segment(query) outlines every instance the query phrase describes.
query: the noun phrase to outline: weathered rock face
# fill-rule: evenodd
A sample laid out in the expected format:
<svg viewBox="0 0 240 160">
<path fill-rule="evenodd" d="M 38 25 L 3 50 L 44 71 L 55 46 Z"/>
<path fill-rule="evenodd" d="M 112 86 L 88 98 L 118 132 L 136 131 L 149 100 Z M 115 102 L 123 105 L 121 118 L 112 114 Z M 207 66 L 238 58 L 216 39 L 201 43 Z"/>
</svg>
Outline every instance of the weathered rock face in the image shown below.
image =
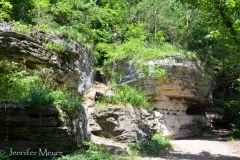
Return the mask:
<svg viewBox="0 0 240 160">
<path fill-rule="evenodd" d="M 163 115 L 156 111 L 148 111 L 144 109 L 140 109 L 133 107 L 128 107 L 121 106 L 117 107 L 109 108 L 98 110 L 89 109 L 89 124 L 91 133 L 98 136 L 102 136 L 114 139 L 114 140 L 124 142 L 129 142 L 138 141 L 142 139 L 150 139 L 153 133 L 159 132 L 162 126 Z"/>
<path fill-rule="evenodd" d="M 93 75 L 92 70 L 94 65 L 94 61 L 91 55 L 83 44 L 77 43 L 71 40 L 65 40 L 55 35 L 49 35 L 41 33 L 37 33 L 32 36 L 12 31 L 12 25 L 5 23 L 0 23 L 0 60 L 6 59 L 12 61 L 20 61 L 24 62 L 27 68 L 30 69 L 42 68 L 44 67 L 53 68 L 56 79 L 59 83 L 64 84 L 70 88 L 73 93 L 81 93 L 92 85 L 93 81 Z M 45 49 L 42 44 L 45 42 L 50 41 L 56 42 L 59 41 L 64 41 L 68 43 L 70 48 L 67 52 L 61 54 L 56 52 Z"/>
<path fill-rule="evenodd" d="M 167 58 L 162 60 L 157 60 L 146 62 L 146 64 L 151 70 L 150 76 L 146 76 L 138 70 L 134 64 L 125 66 L 123 65 L 118 65 L 121 67 L 126 67 L 125 75 L 121 82 L 122 83 L 127 83 L 133 86 L 143 88 L 146 92 L 148 97 L 149 97 L 154 108 L 154 111 L 150 111 L 129 107 L 111 107 L 107 109 L 97 110 L 90 108 L 88 112 L 90 129 L 93 134 L 98 135 L 109 136 L 118 141 L 135 141 L 144 138 L 150 138 L 154 132 L 158 132 L 163 131 L 163 134 L 172 138 L 182 138 L 197 135 L 201 133 L 203 128 L 208 124 L 207 119 L 204 113 L 196 115 L 188 115 L 186 112 L 189 108 L 201 102 L 209 92 L 210 88 L 210 78 L 203 74 L 198 63 L 181 58 Z M 155 78 L 153 70 L 157 67 L 165 69 L 166 73 L 164 78 Z M 102 88 L 97 88 L 97 92 L 100 92 L 104 94 L 111 94 L 113 93 L 108 93 Z M 94 94 L 91 95 L 92 99 L 94 99 Z"/>
<path fill-rule="evenodd" d="M 126 71 L 125 77 L 121 83 L 127 83 L 131 85 L 140 87 L 144 89 L 152 101 L 152 104 L 155 110 L 159 111 L 163 116 L 163 123 L 165 127 L 164 133 L 174 138 L 180 138 L 195 135 L 201 131 L 201 129 L 205 124 L 205 116 L 201 116 L 187 115 L 186 110 L 193 105 L 201 102 L 205 96 L 209 93 L 210 87 L 210 78 L 203 74 L 200 68 L 200 65 L 196 62 L 189 61 L 183 58 L 172 58 L 171 57 L 161 60 L 154 60 L 144 63 L 149 67 L 151 72 L 150 76 L 146 76 L 142 73 L 133 65 L 129 65 Z M 153 70 L 154 67 L 165 69 L 166 73 L 164 78 L 155 78 Z"/>
<path fill-rule="evenodd" d="M 61 85 L 65 85 L 69 87 L 74 94 L 81 94 L 93 84 L 93 76 L 92 69 L 94 65 L 94 59 L 83 44 L 67 39 L 67 40 L 55 35 L 51 35 L 40 33 L 36 33 L 32 36 L 13 31 L 12 25 L 5 23 L 0 23 L 0 60 L 6 60 L 24 63 L 27 69 L 52 68 L 57 82 Z M 50 108 L 41 111 L 35 110 L 31 107 L 22 105 L 7 104 L 5 105 L 0 105 L 0 149 L 7 149 L 12 148 L 22 150 L 29 148 L 34 149 L 43 148 L 45 147 L 53 151 L 69 152 L 79 147 L 83 146 L 84 141 L 88 141 L 90 138 L 90 133 L 87 126 L 87 118 L 84 107 L 82 107 L 72 116 L 63 114 L 61 110 Z M 65 53 L 58 53 L 54 51 L 50 51 L 43 47 L 43 43 L 47 43 L 49 41 L 54 42 L 63 41 L 68 44 L 69 48 Z"/>
<path fill-rule="evenodd" d="M 38 151 L 40 147 L 43 151 L 46 147 L 48 151 L 55 151 L 67 153 L 75 150 L 83 146 L 85 141 L 90 141 L 90 133 L 87 126 L 87 119 L 85 110 L 82 106 L 74 115 L 70 116 L 66 114 L 63 114 L 62 110 L 54 108 L 49 108 L 39 111 L 30 106 L 15 104 L 5 104 L 0 106 L 0 149 L 7 151 L 11 148 L 17 150 L 26 151 L 29 147 L 31 151 Z"/>
</svg>

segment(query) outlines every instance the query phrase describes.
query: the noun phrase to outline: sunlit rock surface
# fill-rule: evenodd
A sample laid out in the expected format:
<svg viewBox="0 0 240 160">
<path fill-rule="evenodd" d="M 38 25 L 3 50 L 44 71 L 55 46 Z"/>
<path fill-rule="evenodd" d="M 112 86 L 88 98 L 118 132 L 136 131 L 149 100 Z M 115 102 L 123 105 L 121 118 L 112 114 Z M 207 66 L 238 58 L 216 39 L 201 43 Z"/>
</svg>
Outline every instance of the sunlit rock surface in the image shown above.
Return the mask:
<svg viewBox="0 0 240 160">
<path fill-rule="evenodd" d="M 69 39 L 64 39 L 61 37 L 55 35 L 39 33 L 32 35 L 23 34 L 18 32 L 14 32 L 11 25 L 7 23 L 0 23 L 0 60 L 7 60 L 17 62 L 21 62 L 25 64 L 27 69 L 35 69 L 47 67 L 53 69 L 56 80 L 59 84 L 68 86 L 71 90 L 71 92 L 76 94 L 81 93 L 91 86 L 93 82 L 93 75 L 92 70 L 94 66 L 94 59 L 83 44 L 75 42 Z M 69 48 L 65 53 L 58 53 L 54 51 L 50 51 L 43 47 L 43 43 L 47 43 L 49 41 L 57 42 L 64 41 L 68 44 Z"/>
<path fill-rule="evenodd" d="M 198 62 L 190 61 L 184 58 L 180 57 L 170 57 L 160 60 L 155 60 L 149 61 L 145 63 L 150 69 L 150 75 L 148 76 L 145 75 L 136 68 L 135 65 L 128 65 L 126 71 L 125 76 L 120 83 L 127 83 L 133 86 L 142 88 L 146 91 L 147 95 L 150 99 L 155 110 L 160 112 L 163 116 L 163 122 L 164 134 L 172 137 L 173 138 L 181 138 L 195 135 L 201 133 L 201 128 L 205 127 L 205 116 L 196 115 L 187 115 L 186 110 L 190 107 L 195 105 L 199 103 L 209 94 L 211 86 L 211 78 L 209 75 L 205 74 Z M 163 78 L 155 78 L 153 68 L 158 68 L 165 69 L 166 73 Z"/>
</svg>

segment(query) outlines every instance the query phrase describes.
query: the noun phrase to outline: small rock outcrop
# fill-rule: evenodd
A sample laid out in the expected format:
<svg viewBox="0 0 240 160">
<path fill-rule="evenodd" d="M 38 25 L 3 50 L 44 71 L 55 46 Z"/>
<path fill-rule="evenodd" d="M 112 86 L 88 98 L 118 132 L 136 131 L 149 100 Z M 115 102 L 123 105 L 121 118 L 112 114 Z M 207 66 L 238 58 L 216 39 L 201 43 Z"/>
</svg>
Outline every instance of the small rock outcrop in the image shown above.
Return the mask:
<svg viewBox="0 0 240 160">
<path fill-rule="evenodd" d="M 13 31 L 12 25 L 7 23 L 0 23 L 0 60 L 8 60 L 18 62 L 23 62 L 26 66 L 27 69 L 34 69 L 48 67 L 46 68 L 51 68 L 55 71 L 54 74 L 58 83 L 64 85 L 68 86 L 71 90 L 71 92 L 76 94 L 81 93 L 91 86 L 93 82 L 93 75 L 92 70 L 94 66 L 94 59 L 83 44 L 75 42 L 69 39 L 64 39 L 58 36 L 54 35 L 40 33 L 38 32 L 33 35 L 28 35 Z M 42 44 L 49 42 L 66 42 L 69 47 L 67 51 L 63 53 L 59 53 L 46 49 Z"/>
<path fill-rule="evenodd" d="M 39 151 L 39 149 L 45 150 L 46 147 L 48 151 L 56 151 L 66 153 L 71 152 L 79 148 L 83 147 L 85 141 L 90 141 L 90 133 L 88 130 L 86 113 L 84 108 L 82 107 L 77 110 L 75 114 L 71 115 L 69 114 L 65 114 L 62 110 L 55 108 L 48 108 L 41 110 L 37 110 L 30 106 L 15 104 L 5 104 L 0 106 L 0 128 L 1 126 L 0 135 L 0 149 L 8 152 L 10 148 L 21 151 L 26 151 L 29 147 L 31 151 Z"/>
<path fill-rule="evenodd" d="M 93 110 L 89 109 L 89 124 L 91 133 L 97 136 L 102 136 L 110 138 L 117 141 L 124 142 L 129 142 L 138 141 L 142 139 L 151 139 L 153 133 L 157 133 L 161 129 L 163 117 L 162 114 L 156 111 L 148 111 L 145 109 L 139 109 L 135 107 L 127 106 L 121 106 L 117 107 L 106 108 L 99 110 Z"/>
</svg>

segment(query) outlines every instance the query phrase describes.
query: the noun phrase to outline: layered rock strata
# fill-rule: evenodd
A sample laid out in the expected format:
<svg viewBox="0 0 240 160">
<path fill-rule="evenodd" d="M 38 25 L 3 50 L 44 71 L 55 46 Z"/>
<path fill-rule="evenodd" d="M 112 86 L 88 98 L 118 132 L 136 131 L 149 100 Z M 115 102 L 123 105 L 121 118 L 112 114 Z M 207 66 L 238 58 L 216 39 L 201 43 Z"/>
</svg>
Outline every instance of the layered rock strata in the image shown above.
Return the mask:
<svg viewBox="0 0 240 160">
<path fill-rule="evenodd" d="M 205 115 L 204 112 L 199 115 L 188 115 L 187 110 L 199 103 L 207 96 L 211 89 L 211 77 L 203 73 L 198 62 L 190 61 L 181 57 L 170 57 L 160 60 L 154 60 L 146 62 L 145 65 L 150 69 L 150 75 L 147 76 L 138 69 L 135 64 L 128 63 L 127 65 L 119 65 L 115 68 L 124 67 L 125 69 L 125 73 L 120 83 L 126 83 L 138 88 L 145 90 L 146 94 L 150 98 L 154 111 L 150 111 L 139 109 L 133 107 L 115 106 L 105 109 L 97 110 L 89 109 L 89 119 L 90 129 L 93 134 L 107 136 L 119 141 L 135 141 L 144 138 L 149 138 L 154 133 L 162 131 L 164 135 L 171 137 L 172 139 L 177 138 L 182 138 L 201 134 L 203 128 L 205 128 L 209 124 Z M 166 73 L 164 77 L 160 78 L 156 78 L 153 71 L 157 68 L 164 69 Z M 99 87 L 97 92 L 113 95 L 115 93 L 108 93 Z"/>
<path fill-rule="evenodd" d="M 0 106 L 0 149 L 5 151 L 9 151 L 11 149 L 21 151 L 26 151 L 28 148 L 32 151 L 39 151 L 39 147 L 44 151 L 46 147 L 48 151 L 56 151 L 66 153 L 71 152 L 82 147 L 83 147 L 85 141 L 90 141 L 90 133 L 87 127 L 87 119 L 85 111 L 83 107 L 79 108 L 74 115 L 66 114 L 61 110 L 56 108 L 47 108 L 39 111 L 30 106 L 15 104 L 5 104 Z"/>
<path fill-rule="evenodd" d="M 64 39 L 58 36 L 54 35 L 39 33 L 38 32 L 33 35 L 28 35 L 13 31 L 12 25 L 5 23 L 0 23 L 0 60 L 6 60 L 25 63 L 27 69 L 34 69 L 48 67 L 46 68 L 51 68 L 55 71 L 54 74 L 58 83 L 67 86 L 71 89 L 72 93 L 76 94 L 81 93 L 92 85 L 93 81 L 93 75 L 92 70 L 94 66 L 94 59 L 83 44 L 75 42 L 69 39 Z M 51 51 L 47 49 L 43 46 L 43 43 L 52 42 L 64 42 L 68 44 L 68 50 L 63 53 L 58 53 L 55 51 Z"/>
<path fill-rule="evenodd" d="M 180 57 L 170 57 L 160 60 L 154 60 L 146 62 L 145 65 L 149 67 L 150 71 L 150 75 L 146 76 L 133 65 L 128 65 L 126 70 L 125 77 L 121 83 L 127 83 L 133 86 L 139 87 L 145 90 L 147 95 L 150 99 L 155 110 L 159 111 L 163 116 L 164 133 L 169 136 L 173 138 L 181 138 L 195 135 L 201 132 L 201 128 L 203 128 L 206 124 L 205 120 L 205 116 L 197 115 L 187 115 L 186 110 L 190 107 L 196 104 L 201 102 L 207 95 L 210 91 L 211 85 L 211 77 L 208 75 L 203 73 L 198 62 L 190 61 L 184 58 Z M 163 78 L 156 78 L 154 75 L 154 68 L 164 69 L 166 73 Z"/>
</svg>

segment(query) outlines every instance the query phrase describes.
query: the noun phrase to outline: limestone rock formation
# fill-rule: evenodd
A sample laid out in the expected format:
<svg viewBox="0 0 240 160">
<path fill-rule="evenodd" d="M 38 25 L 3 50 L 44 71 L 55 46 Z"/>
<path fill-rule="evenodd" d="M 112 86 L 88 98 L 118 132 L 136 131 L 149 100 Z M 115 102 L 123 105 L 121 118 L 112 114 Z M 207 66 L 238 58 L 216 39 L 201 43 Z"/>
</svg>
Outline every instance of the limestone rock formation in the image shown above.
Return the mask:
<svg viewBox="0 0 240 160">
<path fill-rule="evenodd" d="M 56 79 L 58 83 L 64 84 L 70 88 L 73 93 L 81 93 L 92 85 L 93 81 L 93 75 L 92 70 L 94 65 L 94 61 L 91 55 L 83 44 L 74 42 L 70 39 L 66 40 L 58 36 L 54 35 L 40 33 L 36 33 L 32 35 L 23 34 L 18 32 L 13 32 L 12 25 L 5 23 L 0 23 L 0 60 L 6 59 L 11 61 L 22 62 L 26 65 L 27 69 L 33 69 L 46 67 L 49 68 L 53 68 Z M 58 53 L 54 51 L 50 51 L 43 47 L 43 43 L 49 42 L 50 41 L 55 42 L 64 41 L 68 44 L 69 48 L 65 53 Z"/>
<path fill-rule="evenodd" d="M 203 73 L 198 62 L 190 61 L 184 58 L 180 57 L 170 57 L 160 60 L 154 60 L 146 62 L 145 65 L 149 67 L 150 71 L 151 71 L 149 76 L 147 76 L 142 73 L 133 65 L 128 65 L 126 70 L 125 77 L 121 83 L 127 83 L 133 86 L 141 87 L 145 90 L 147 95 L 150 99 L 155 110 L 159 111 L 163 116 L 163 123 L 165 127 L 164 133 L 169 136 L 173 138 L 181 138 L 195 135 L 201 131 L 201 128 L 205 126 L 205 116 L 197 115 L 198 116 L 190 115 L 186 115 L 186 110 L 190 107 L 196 104 L 201 102 L 207 95 L 210 91 L 211 85 L 211 77 L 208 75 Z M 161 78 L 155 78 L 153 70 L 157 67 L 163 69 L 166 71 L 165 77 Z"/>
<path fill-rule="evenodd" d="M 31 106 L 15 104 L 2 104 L 0 107 L 0 125 L 1 129 L 0 132 L 0 150 L 9 151 L 10 148 L 21 151 L 26 151 L 29 147 L 31 151 L 38 151 L 40 147 L 43 151 L 46 147 L 50 151 L 57 151 L 66 153 L 71 152 L 83 146 L 85 141 L 90 141 L 90 133 L 87 127 L 87 119 L 85 111 L 83 107 L 79 108 L 79 109 L 75 114 L 71 116 L 67 114 L 63 114 L 62 110 L 54 108 L 47 108 L 43 110 L 37 110 Z"/>
<path fill-rule="evenodd" d="M 210 91 L 211 87 L 211 77 L 203 73 L 200 67 L 200 64 L 196 62 L 190 61 L 181 57 L 170 57 L 160 60 L 154 60 L 144 63 L 151 71 L 149 76 L 144 75 L 134 64 L 122 65 L 117 65 L 126 68 L 125 73 L 120 83 L 127 83 L 135 87 L 141 88 L 145 90 L 147 95 L 150 99 L 154 109 L 154 111 L 141 110 L 133 107 L 114 106 L 107 109 L 95 110 L 91 108 L 89 110 L 89 123 L 91 132 L 96 135 L 109 136 L 118 141 L 135 141 L 144 138 L 150 138 L 152 133 L 163 131 L 163 134 L 172 138 L 182 138 L 201 134 L 203 128 L 209 124 L 204 113 L 196 115 L 188 115 L 187 110 L 200 103 L 207 95 Z M 163 78 L 158 78 L 154 77 L 154 68 L 158 67 L 165 70 L 167 72 Z M 108 93 L 102 88 L 97 88 L 98 92 L 105 94 L 114 94 L 112 93 Z M 93 94 L 92 95 L 92 99 L 94 99 Z"/>
<path fill-rule="evenodd" d="M 32 35 L 28 35 L 13 31 L 12 25 L 7 23 L 0 23 L 0 60 L 6 60 L 25 63 L 26 69 L 52 68 L 56 79 L 59 85 L 64 85 L 68 86 L 73 94 L 81 94 L 88 88 L 92 86 L 93 80 L 93 74 L 92 70 L 94 66 L 94 59 L 83 44 L 75 42 L 69 39 L 65 39 L 59 36 L 37 32 Z M 72 151 L 77 148 L 83 146 L 84 141 L 88 141 L 90 138 L 90 133 L 87 126 L 87 119 L 84 107 L 81 107 L 74 115 L 68 114 L 64 114 L 61 110 L 50 108 L 43 110 L 37 110 L 32 107 L 23 105 L 11 104 L 0 105 L 0 138 L 0 149 L 5 149 L 14 148 L 20 150 L 28 148 L 35 149 L 42 147 L 57 151 L 68 152 Z M 63 53 L 59 53 L 46 49 L 43 44 L 49 42 L 55 42 L 64 41 L 70 47 Z"/>
</svg>

